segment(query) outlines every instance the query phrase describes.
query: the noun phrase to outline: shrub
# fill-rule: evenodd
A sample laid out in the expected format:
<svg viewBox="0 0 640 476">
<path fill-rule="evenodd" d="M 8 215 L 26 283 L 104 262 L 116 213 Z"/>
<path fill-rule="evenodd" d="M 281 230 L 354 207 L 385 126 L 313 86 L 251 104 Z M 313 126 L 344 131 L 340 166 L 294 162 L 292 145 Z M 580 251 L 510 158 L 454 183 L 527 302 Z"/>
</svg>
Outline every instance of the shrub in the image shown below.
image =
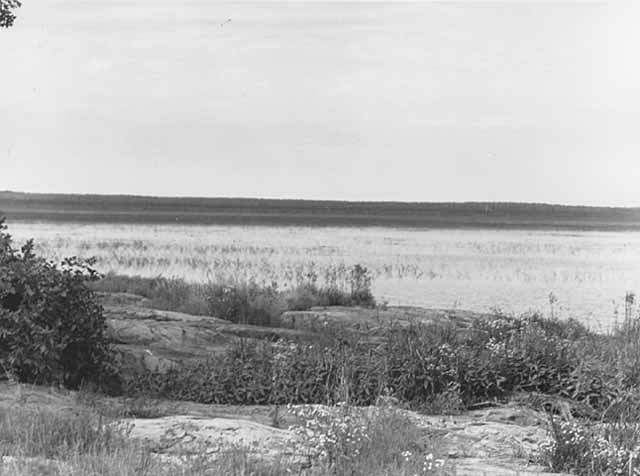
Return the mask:
<svg viewBox="0 0 640 476">
<path fill-rule="evenodd" d="M 207 297 L 209 314 L 236 323 L 276 327 L 280 325 L 279 317 L 286 308 L 284 300 L 275 283 L 262 287 L 253 282 L 247 284 L 239 285 L 210 284 Z"/>
<path fill-rule="evenodd" d="M 463 333 L 452 324 L 396 326 L 381 330 L 373 337 L 351 329 L 331 324 L 324 327 L 313 342 L 301 340 L 256 343 L 239 341 L 224 354 L 212 357 L 210 361 L 161 373 L 149 373 L 133 379 L 134 387 L 144 392 L 147 387 L 162 397 L 200 401 L 204 403 L 248 404 L 333 403 L 344 401 L 357 405 L 372 405 L 386 388 L 400 401 L 434 412 L 451 411 L 458 412 L 465 407 L 480 401 L 505 399 L 523 390 L 564 396 L 570 390 L 588 405 L 598 405 L 597 410 L 621 395 L 608 395 L 604 390 L 610 387 L 580 384 L 578 379 L 587 374 L 581 370 L 578 349 L 553 326 L 540 325 L 538 318 L 521 320 L 497 316 L 491 319 L 479 320 Z M 618 412 L 628 403 L 620 401 Z"/>
<path fill-rule="evenodd" d="M 367 268 L 360 265 L 356 264 L 350 272 L 349 278 L 351 287 L 351 292 L 350 297 L 353 304 L 371 307 L 375 306 L 375 300 L 371 290 L 372 278 L 371 274 Z"/>
<path fill-rule="evenodd" d="M 0 363 L 4 370 L 21 381 L 43 384 L 62 384 L 76 388 L 85 380 L 100 380 L 100 383 L 107 384 L 106 378 L 113 370 L 109 363 L 110 356 L 102 309 L 93 293 L 86 287 L 85 283 L 97 279 L 98 275 L 92 267 L 93 262 L 69 258 L 57 264 L 36 256 L 33 251 L 33 241 L 28 241 L 19 251 L 13 248 L 11 237 L 6 232 L 4 221 L 0 220 Z"/>
<path fill-rule="evenodd" d="M 415 422 L 400 410 L 390 405 L 384 405 L 367 408 L 358 408 L 342 402 L 332 407 L 306 406 L 290 406 L 289 410 L 296 418 L 296 423 L 292 429 L 297 438 L 297 453 L 307 454 L 313 465 L 324 475 L 374 475 L 409 474 L 422 476 L 450 474 L 445 460 L 434 456 L 433 448 L 427 444 Z"/>
<path fill-rule="evenodd" d="M 546 458 L 551 469 L 558 472 L 568 472 L 582 476 L 610 476 L 626 474 L 635 475 L 640 474 L 640 463 L 638 458 L 640 449 L 640 425 L 636 423 L 621 422 L 616 424 L 590 424 L 577 422 L 557 421 L 551 420 L 552 431 L 551 436 L 542 446 L 543 458 Z"/>
</svg>

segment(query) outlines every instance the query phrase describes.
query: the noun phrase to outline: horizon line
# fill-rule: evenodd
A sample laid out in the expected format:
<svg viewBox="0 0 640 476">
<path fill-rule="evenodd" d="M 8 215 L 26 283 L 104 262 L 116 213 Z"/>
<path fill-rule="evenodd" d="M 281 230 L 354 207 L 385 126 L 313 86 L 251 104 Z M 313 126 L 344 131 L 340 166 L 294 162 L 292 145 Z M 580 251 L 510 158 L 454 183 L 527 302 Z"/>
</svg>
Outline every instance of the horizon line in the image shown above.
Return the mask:
<svg viewBox="0 0 640 476">
<path fill-rule="evenodd" d="M 144 195 L 124 193 L 85 193 L 63 192 L 30 192 L 10 190 L 0 190 L 0 194 L 69 196 L 96 197 L 154 199 L 203 200 L 246 200 L 304 202 L 372 204 L 441 205 L 447 204 L 460 205 L 525 205 L 572 208 L 612 209 L 629 210 L 640 210 L 640 206 L 628 206 L 572 204 L 566 204 L 555 202 L 511 201 L 490 201 L 474 200 L 452 201 L 417 201 L 395 200 L 356 200 L 334 199 L 299 198 L 267 197 L 229 196 L 204 196 L 182 195 Z"/>
</svg>

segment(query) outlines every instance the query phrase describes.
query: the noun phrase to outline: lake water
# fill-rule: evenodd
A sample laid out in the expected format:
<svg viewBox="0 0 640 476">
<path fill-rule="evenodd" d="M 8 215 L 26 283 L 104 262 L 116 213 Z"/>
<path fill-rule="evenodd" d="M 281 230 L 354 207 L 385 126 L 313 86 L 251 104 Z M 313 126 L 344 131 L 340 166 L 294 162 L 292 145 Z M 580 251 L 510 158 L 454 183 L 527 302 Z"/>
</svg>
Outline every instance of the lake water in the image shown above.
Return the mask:
<svg viewBox="0 0 640 476">
<path fill-rule="evenodd" d="M 640 232 L 570 232 L 494 230 L 432 230 L 389 228 L 360 228 L 208 226 L 12 223 L 9 230 L 17 243 L 33 236 L 40 252 L 52 258 L 70 255 L 98 257 L 98 270 L 147 276 L 173 276 L 200 282 L 222 278 L 253 279 L 259 282 L 277 281 L 280 286 L 291 284 L 310 272 L 317 274 L 320 284 L 327 273 L 345 277 L 347 269 L 358 262 L 371 270 L 374 278 L 373 290 L 378 300 L 396 304 L 484 311 L 497 308 L 517 314 L 533 310 L 562 317 L 575 317 L 597 329 L 604 330 L 614 323 L 616 308 L 620 319 L 624 314 L 624 293 L 640 291 Z M 556 302 L 551 306 L 550 292 Z"/>
</svg>

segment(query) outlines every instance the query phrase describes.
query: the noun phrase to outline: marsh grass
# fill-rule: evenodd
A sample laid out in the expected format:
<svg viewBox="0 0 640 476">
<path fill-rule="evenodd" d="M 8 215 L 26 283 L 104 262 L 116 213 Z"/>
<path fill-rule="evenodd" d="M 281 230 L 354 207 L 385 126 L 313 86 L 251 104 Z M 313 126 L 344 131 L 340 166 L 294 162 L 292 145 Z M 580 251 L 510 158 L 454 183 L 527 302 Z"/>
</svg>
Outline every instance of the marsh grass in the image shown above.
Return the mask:
<svg viewBox="0 0 640 476">
<path fill-rule="evenodd" d="M 331 278 L 323 285 L 318 285 L 318 275 L 309 272 L 295 287 L 281 289 L 276 282 L 265 284 L 259 284 L 253 281 L 239 282 L 228 280 L 203 284 L 199 283 L 188 283 L 182 279 L 161 277 L 151 278 L 108 274 L 99 281 L 91 284 L 93 290 L 101 292 L 124 292 L 140 295 L 149 299 L 153 308 L 222 318 L 237 323 L 276 327 L 282 326 L 280 315 L 287 310 L 306 310 L 316 306 L 331 306 L 336 305 L 373 307 L 376 303 L 371 291 L 372 278 L 369 270 L 356 264 L 349 272 L 347 282 L 341 282 L 336 278 Z"/>
<path fill-rule="evenodd" d="M 210 311 L 207 297 L 211 291 L 211 287 L 205 284 L 188 283 L 181 279 L 160 277 L 152 278 L 137 276 L 126 276 L 109 273 L 99 281 L 91 284 L 92 289 L 99 292 L 122 293 L 129 293 L 147 297 L 151 302 L 151 307 L 158 309 L 180 312 L 197 315 L 208 315 Z"/>
</svg>

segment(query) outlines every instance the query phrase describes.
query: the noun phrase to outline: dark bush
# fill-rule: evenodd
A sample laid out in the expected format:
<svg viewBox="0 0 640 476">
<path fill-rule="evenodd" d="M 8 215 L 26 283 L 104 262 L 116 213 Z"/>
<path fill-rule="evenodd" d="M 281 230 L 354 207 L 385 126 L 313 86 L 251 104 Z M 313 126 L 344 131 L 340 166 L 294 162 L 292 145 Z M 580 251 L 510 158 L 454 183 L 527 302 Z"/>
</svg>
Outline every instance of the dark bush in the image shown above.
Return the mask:
<svg viewBox="0 0 640 476">
<path fill-rule="evenodd" d="M 279 317 L 286 308 L 283 297 L 275 285 L 261 287 L 251 281 L 250 283 L 238 286 L 210 284 L 207 297 L 210 315 L 237 323 L 253 325 L 276 327 L 280 325 Z"/>
<path fill-rule="evenodd" d="M 371 307 L 375 307 L 375 300 L 371 290 L 372 278 L 371 274 L 367 268 L 357 264 L 351 270 L 349 279 L 351 287 L 351 292 L 350 296 L 353 305 L 358 305 Z"/>
<path fill-rule="evenodd" d="M 42 384 L 62 384 L 76 389 L 83 381 L 107 384 L 107 375 L 111 374 L 110 356 L 102 310 L 94 293 L 87 288 L 85 283 L 97 279 L 98 275 L 92 267 L 94 262 L 68 258 L 58 265 L 35 255 L 33 242 L 29 241 L 19 250 L 14 249 L 10 235 L 6 233 L 5 221 L 0 219 L 0 363 L 4 372 L 15 377 L 21 381 Z"/>
</svg>

